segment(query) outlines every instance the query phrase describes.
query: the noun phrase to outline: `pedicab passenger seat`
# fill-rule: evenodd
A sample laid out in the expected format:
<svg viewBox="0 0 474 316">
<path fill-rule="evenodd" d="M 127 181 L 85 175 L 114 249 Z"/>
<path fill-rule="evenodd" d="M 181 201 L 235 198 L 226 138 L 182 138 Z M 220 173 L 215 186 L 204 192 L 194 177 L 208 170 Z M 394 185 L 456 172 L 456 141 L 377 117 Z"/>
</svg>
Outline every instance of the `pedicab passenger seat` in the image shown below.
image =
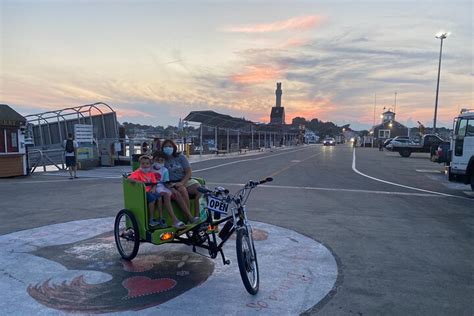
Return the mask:
<svg viewBox="0 0 474 316">
<path fill-rule="evenodd" d="M 147 209 L 148 205 L 147 204 L 146 191 L 144 183 L 132 183 L 128 178 L 129 174 L 124 174 L 122 184 L 123 184 L 123 188 L 124 208 L 132 212 L 137 222 L 139 228 L 140 236 L 145 236 L 145 228 Z"/>
</svg>

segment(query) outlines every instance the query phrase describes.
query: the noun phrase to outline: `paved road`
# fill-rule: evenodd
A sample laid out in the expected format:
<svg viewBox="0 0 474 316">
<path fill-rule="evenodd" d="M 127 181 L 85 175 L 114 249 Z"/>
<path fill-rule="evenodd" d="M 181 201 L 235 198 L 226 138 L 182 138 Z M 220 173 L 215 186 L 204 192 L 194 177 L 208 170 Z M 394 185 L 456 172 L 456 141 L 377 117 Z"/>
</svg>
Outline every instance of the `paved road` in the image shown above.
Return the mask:
<svg viewBox="0 0 474 316">
<path fill-rule="evenodd" d="M 247 157 L 208 161 L 192 164 L 196 175 L 204 177 L 210 185 L 223 185 L 233 189 L 248 180 L 272 176 L 276 181 L 257 190 L 249 204 L 251 219 L 285 227 L 306 235 L 326 245 L 338 259 L 339 275 L 337 285 L 327 298 L 311 309 L 308 313 L 322 315 L 379 314 L 414 315 L 430 315 L 443 314 L 474 315 L 473 258 L 474 200 L 464 193 L 469 187 L 450 185 L 439 172 L 440 166 L 429 162 L 423 155 L 404 159 L 394 154 L 370 149 L 358 148 L 354 154 L 352 148 L 342 145 L 335 147 L 311 146 Z M 71 181 L 45 175 L 27 179 L 0 181 L 0 207 L 3 217 L 0 227 L 0 234 L 34 227 L 80 219 L 113 216 L 122 205 L 121 185 L 119 179 L 84 179 Z"/>
</svg>

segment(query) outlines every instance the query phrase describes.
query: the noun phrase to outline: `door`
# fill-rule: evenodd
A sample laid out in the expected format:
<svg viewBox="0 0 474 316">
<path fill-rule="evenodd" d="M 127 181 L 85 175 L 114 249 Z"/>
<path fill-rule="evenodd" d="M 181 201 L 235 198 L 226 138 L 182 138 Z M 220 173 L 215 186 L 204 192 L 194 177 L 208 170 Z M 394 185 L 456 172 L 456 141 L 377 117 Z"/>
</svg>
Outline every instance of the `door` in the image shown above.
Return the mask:
<svg viewBox="0 0 474 316">
<path fill-rule="evenodd" d="M 453 142 L 453 147 L 451 167 L 453 173 L 464 173 L 467 167 L 469 160 L 473 154 L 474 128 L 474 119 L 470 120 L 466 118 L 459 118 L 457 121 L 454 133 Z"/>
</svg>

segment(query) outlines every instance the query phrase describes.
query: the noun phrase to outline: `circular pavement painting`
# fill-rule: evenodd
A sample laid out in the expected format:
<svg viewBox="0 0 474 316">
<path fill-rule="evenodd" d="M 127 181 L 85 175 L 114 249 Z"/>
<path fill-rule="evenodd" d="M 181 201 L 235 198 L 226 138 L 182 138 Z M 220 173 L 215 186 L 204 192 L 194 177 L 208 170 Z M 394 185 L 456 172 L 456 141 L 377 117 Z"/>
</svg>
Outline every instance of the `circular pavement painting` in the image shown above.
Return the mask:
<svg viewBox="0 0 474 316">
<path fill-rule="evenodd" d="M 139 310 L 141 315 L 172 314 L 213 314 L 217 315 L 282 314 L 300 314 L 320 302 L 334 287 L 338 271 L 336 261 L 330 251 L 320 243 L 288 229 L 258 222 L 252 222 L 260 272 L 260 292 L 254 296 L 247 294 L 240 278 L 235 252 L 235 239 L 230 239 L 224 248 L 225 256 L 231 260 L 231 265 L 223 265 L 220 256 L 213 260 L 199 253 L 193 253 L 191 247 L 173 244 L 158 246 L 142 243 L 137 257 L 131 263 L 121 259 L 116 249 L 113 236 L 113 218 L 104 218 L 63 223 L 22 231 L 0 236 L 0 311 L 9 314 L 26 314 L 33 315 L 74 313 L 95 314 L 99 313 L 128 314 Z"/>
</svg>

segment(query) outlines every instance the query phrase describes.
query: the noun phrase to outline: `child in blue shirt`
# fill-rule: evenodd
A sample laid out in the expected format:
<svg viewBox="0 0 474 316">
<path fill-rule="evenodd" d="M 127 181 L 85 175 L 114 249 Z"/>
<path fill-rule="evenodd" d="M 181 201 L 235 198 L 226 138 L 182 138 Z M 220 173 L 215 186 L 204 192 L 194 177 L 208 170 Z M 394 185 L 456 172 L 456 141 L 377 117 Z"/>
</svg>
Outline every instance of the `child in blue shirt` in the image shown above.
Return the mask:
<svg viewBox="0 0 474 316">
<path fill-rule="evenodd" d="M 164 166 L 166 157 L 164 153 L 160 152 L 156 152 L 153 157 L 154 162 L 152 166 L 152 170 L 156 175 L 158 179 L 159 177 L 159 182 L 156 188 L 156 192 L 162 197 L 158 200 L 158 206 L 160 217 L 160 225 L 163 227 L 167 227 L 166 223 L 163 218 L 162 214 L 163 207 L 163 203 L 173 220 L 175 228 L 182 228 L 185 226 L 183 222 L 179 221 L 174 214 L 171 203 L 172 191 L 168 188 L 170 179 L 169 178 L 169 173 L 168 169 Z M 185 215 L 187 216 L 190 222 L 194 222 L 195 220 L 188 211 L 184 210 Z M 180 197 L 173 196 L 175 199 Z"/>
</svg>

